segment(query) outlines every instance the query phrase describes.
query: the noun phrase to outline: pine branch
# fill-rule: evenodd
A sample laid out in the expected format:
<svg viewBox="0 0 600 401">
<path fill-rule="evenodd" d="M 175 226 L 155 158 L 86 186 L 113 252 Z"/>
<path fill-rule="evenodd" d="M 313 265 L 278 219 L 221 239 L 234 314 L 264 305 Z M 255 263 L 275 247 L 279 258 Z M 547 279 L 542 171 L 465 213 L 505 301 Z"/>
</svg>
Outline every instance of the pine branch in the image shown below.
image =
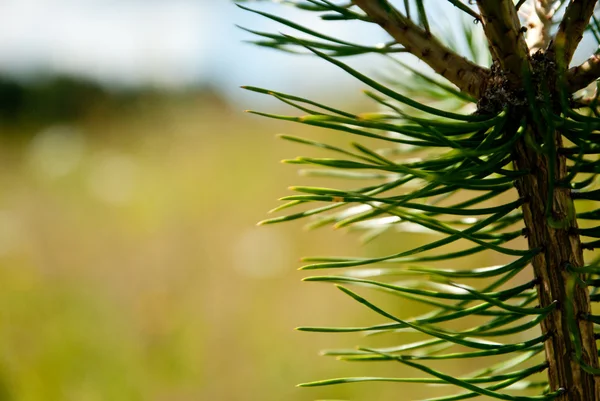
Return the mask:
<svg viewBox="0 0 600 401">
<path fill-rule="evenodd" d="M 477 0 L 477 4 L 483 19 L 483 27 L 489 42 L 492 54 L 494 59 L 506 73 L 510 81 L 515 85 L 519 85 L 522 81 L 523 70 L 529 69 L 527 45 L 520 29 L 520 25 L 516 9 L 511 0 L 499 0 L 495 1 L 483 0 Z"/>
<path fill-rule="evenodd" d="M 481 16 L 478 14 L 468 6 L 464 4 L 459 0 L 448 0 L 448 2 L 462 11 L 473 17 L 475 22 L 481 22 Z"/>
<path fill-rule="evenodd" d="M 569 92 L 571 93 L 584 88 L 600 77 L 600 55 L 592 55 L 590 58 L 580 65 L 569 69 L 566 74 L 566 78 Z"/>
<path fill-rule="evenodd" d="M 316 168 L 314 175 L 354 180 L 351 187 L 294 186 L 275 211 L 301 208 L 260 223 L 264 225 L 313 217 L 310 228 L 330 226 L 363 232 L 365 242 L 389 231 L 434 236 L 428 243 L 418 245 L 402 244 L 392 252 L 366 257 L 349 256 L 304 258 L 303 270 L 340 269 L 336 275 L 312 276 L 304 281 L 334 283 L 346 294 L 375 313 L 381 321 L 375 324 L 343 327 L 303 326 L 299 330 L 317 332 L 362 332 L 369 334 L 419 332 L 431 339 L 383 348 L 338 349 L 324 353 L 347 361 L 397 361 L 433 376 L 416 382 L 452 384 L 467 391 L 435 400 L 457 400 L 480 396 L 511 400 L 600 401 L 600 368 L 596 343 L 600 335 L 593 327 L 600 324 L 600 315 L 592 315 L 592 303 L 600 301 L 600 258 L 586 263 L 583 251 L 600 248 L 600 208 L 586 210 L 600 200 L 597 177 L 600 172 L 600 114 L 596 95 L 581 113 L 573 109 L 583 106 L 564 97 L 560 85 L 565 77 L 572 92 L 600 76 L 600 55 L 566 72 L 565 44 L 548 44 L 550 18 L 557 12 L 548 6 L 569 3 L 558 37 L 578 43 L 577 29 L 593 2 L 582 0 L 531 0 L 522 9 L 548 21 L 529 34 L 535 55 L 532 59 L 516 13 L 526 0 L 477 0 L 482 22 L 496 63 L 491 71 L 473 64 L 446 48 L 428 31 L 423 1 L 406 1 L 402 13 L 391 6 L 390 0 L 355 0 L 341 7 L 328 0 L 284 0 L 306 9 L 338 12 L 342 18 L 377 23 L 395 39 L 386 51 L 401 45 L 462 89 L 463 96 L 445 88 L 447 102 L 464 102 L 464 92 L 482 100 L 498 100 L 489 111 L 479 105 L 479 114 L 462 114 L 432 107 L 435 79 L 424 80 L 423 87 L 407 96 L 408 86 L 403 83 L 394 88 L 362 74 L 339 60 L 342 55 L 379 52 L 377 48 L 344 42 L 279 18 L 281 23 L 312 36 L 317 40 L 254 32 L 265 39 L 304 48 L 370 86 L 378 93 L 364 92 L 385 110 L 356 114 L 296 96 L 254 87 L 245 89 L 271 96 L 305 114 L 300 116 L 252 112 L 263 116 L 342 132 L 367 143 L 354 142 L 345 147 L 289 136 L 281 138 L 332 152 L 332 157 L 298 157 L 284 162 Z M 507 359 L 459 379 L 427 365 L 428 361 L 503 356 Z M 433 308 L 417 316 L 400 316 L 406 311 L 376 303 L 348 287 L 358 287 L 362 291 L 379 291 Z M 433 263 L 447 263 L 485 252 L 513 257 L 502 265 L 479 268 L 441 268 Z M 365 381 L 411 382 L 415 379 L 364 376 L 312 382 L 307 387 Z M 447 329 L 443 323 L 475 318 L 482 320 L 463 330 Z M 502 392 L 514 383 L 520 391 L 543 388 L 538 395 L 512 395 Z M 489 341 L 493 337 L 515 335 L 524 336 L 520 343 Z M 535 277 L 524 285 L 516 282 L 525 268 Z M 531 381 L 527 375 L 546 369 L 542 382 Z M 533 367 L 509 373 L 510 369 L 525 362 Z M 420 23 L 410 20 L 408 4 L 417 5 L 413 13 Z M 528 335 L 533 327 L 541 328 L 541 335 Z M 597 20 L 592 32 L 600 44 Z M 523 235 L 527 240 L 527 248 L 515 240 Z M 465 29 L 465 40 L 472 47 L 472 36 Z M 555 74 L 552 60 L 564 69 Z M 440 352 L 458 346 L 468 349 Z M 447 1 L 460 8 L 460 0 Z M 462 280 L 477 281 L 467 286 Z"/>
<path fill-rule="evenodd" d="M 483 92 L 484 84 L 489 74 L 489 70 L 469 61 L 445 46 L 433 35 L 415 24 L 385 0 L 354 0 L 355 5 L 362 9 L 372 21 L 378 24 L 384 29 L 400 44 L 408 51 L 426 63 L 434 70 L 454 84 L 462 91 L 476 98 Z"/>
<path fill-rule="evenodd" d="M 572 59 L 574 53 L 592 16 L 597 0 L 572 0 L 568 5 L 555 37 L 549 48 L 549 52 L 558 56 L 559 63 L 566 69 Z"/>
</svg>

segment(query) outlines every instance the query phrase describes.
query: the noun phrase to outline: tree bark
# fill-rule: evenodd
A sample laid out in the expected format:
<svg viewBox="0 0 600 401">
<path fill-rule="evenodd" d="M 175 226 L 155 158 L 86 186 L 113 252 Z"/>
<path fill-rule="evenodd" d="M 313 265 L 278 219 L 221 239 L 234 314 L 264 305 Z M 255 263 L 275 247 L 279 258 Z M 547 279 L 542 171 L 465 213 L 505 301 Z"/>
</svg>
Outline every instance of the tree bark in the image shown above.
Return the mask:
<svg viewBox="0 0 600 401">
<path fill-rule="evenodd" d="M 577 230 L 577 222 L 574 216 L 574 207 L 570 189 L 556 186 L 552 194 L 551 210 L 546 214 L 546 204 L 551 182 L 559 182 L 567 176 L 566 158 L 560 154 L 555 157 L 555 171 L 552 177 L 548 157 L 539 153 L 522 140 L 517 145 L 513 155 L 515 165 L 520 170 L 530 170 L 530 174 L 518 180 L 516 186 L 519 193 L 526 201 L 523 207 L 524 220 L 530 249 L 542 249 L 532 262 L 535 276 L 538 281 L 538 297 L 541 307 L 549 306 L 553 301 L 558 301 L 558 306 L 541 324 L 543 333 L 547 333 L 549 337 L 545 343 L 546 356 L 549 366 L 548 372 L 550 387 L 553 392 L 563 387 L 566 392 L 555 399 L 559 401 L 600 401 L 600 383 L 597 377 L 584 371 L 574 356 L 574 349 L 569 335 L 578 335 L 582 345 L 582 361 L 593 368 L 598 368 L 598 356 L 592 323 L 581 318 L 591 311 L 589 294 L 586 286 L 576 286 L 572 304 L 567 305 L 568 278 L 571 273 L 566 270 L 567 263 L 580 268 L 584 263 L 581 243 Z M 569 333 L 565 307 L 572 307 L 578 323 L 579 333 Z M 554 138 L 557 150 L 562 147 L 562 136 L 557 131 Z M 541 144 L 541 136 L 534 127 L 530 127 L 529 132 Z M 550 224 L 548 217 L 565 225 L 557 229 L 557 224 Z"/>
<path fill-rule="evenodd" d="M 566 77 L 569 94 L 584 88 L 600 77 L 600 56 L 594 55 L 580 65 L 571 68 L 566 72 Z"/>
<path fill-rule="evenodd" d="M 426 63 L 435 71 L 457 86 L 462 91 L 477 99 L 483 92 L 484 86 L 489 74 L 489 69 L 480 66 L 459 55 L 445 46 L 433 35 L 415 24 L 386 1 L 376 0 L 353 0 L 355 4 L 366 13 L 370 20 L 378 24 L 385 30 L 400 44 L 408 51 Z"/>
<path fill-rule="evenodd" d="M 529 69 L 528 50 L 524 37 L 520 29 L 520 24 L 515 7 L 511 0 L 477 0 L 477 2 L 483 22 L 484 31 L 488 40 L 494 61 L 498 63 L 507 76 L 510 82 L 517 86 L 521 85 L 524 72 Z"/>
<path fill-rule="evenodd" d="M 560 23 L 558 31 L 548 51 L 552 53 L 556 54 L 558 62 L 566 69 L 569 65 L 581 39 L 594 11 L 597 0 L 571 0 L 568 5 L 563 18 Z"/>
<path fill-rule="evenodd" d="M 583 251 L 570 189 L 559 184 L 568 176 L 566 158 L 558 152 L 543 153 L 523 140 L 517 143 L 512 156 L 516 169 L 531 172 L 515 182 L 519 195 L 524 198 L 523 212 L 529 248 L 541 250 L 531 261 L 538 286 L 538 297 L 541 308 L 556 303 L 557 307 L 542 321 L 541 328 L 547 339 L 544 344 L 548 366 L 548 376 L 551 391 L 563 390 L 556 401 L 600 401 L 600 377 L 586 372 L 582 364 L 598 369 L 598 353 L 592 323 L 584 318 L 591 311 L 588 287 L 576 285 L 572 291 L 570 279 L 574 273 L 566 266 L 584 267 Z M 465 92 L 477 98 L 487 94 L 486 87 L 493 91 L 494 87 L 486 82 L 498 78 L 517 91 L 523 87 L 525 74 L 536 68 L 531 60 L 514 4 L 512 0 L 477 0 L 484 28 L 494 60 L 502 76 L 492 78 L 490 70 L 477 66 L 444 47 L 437 39 L 396 10 L 385 0 L 353 0 L 354 4 L 363 10 L 371 20 L 382 27 L 410 52 L 418 57 Z M 541 48 L 547 45 L 546 60 L 558 63 L 559 75 L 564 74 L 571 92 L 583 87 L 600 75 L 600 58 L 593 56 L 586 63 L 567 71 L 567 67 L 591 17 L 597 0 L 570 0 L 554 40 L 548 44 L 550 9 L 548 0 L 538 0 L 539 11 L 543 17 L 541 39 L 534 42 Z M 528 134 L 535 143 L 544 144 L 544 127 L 529 126 Z M 563 148 L 561 132 L 554 132 L 554 149 Z M 578 361 L 572 337 L 581 344 L 581 354 Z M 558 88 L 555 82 L 547 82 L 547 87 L 554 91 Z M 574 315 L 576 328 L 570 327 Z M 560 94 L 552 94 L 556 100 Z"/>
</svg>

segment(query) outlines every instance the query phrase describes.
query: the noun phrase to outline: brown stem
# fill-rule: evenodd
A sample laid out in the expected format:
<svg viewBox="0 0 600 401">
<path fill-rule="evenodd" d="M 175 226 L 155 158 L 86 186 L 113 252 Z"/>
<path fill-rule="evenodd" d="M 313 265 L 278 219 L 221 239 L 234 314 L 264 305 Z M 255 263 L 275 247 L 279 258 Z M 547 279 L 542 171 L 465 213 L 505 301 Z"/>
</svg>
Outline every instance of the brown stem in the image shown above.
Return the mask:
<svg viewBox="0 0 600 401">
<path fill-rule="evenodd" d="M 363 10 L 371 20 L 379 25 L 384 29 L 400 44 L 408 51 L 429 65 L 434 71 L 443 76 L 455 85 L 462 91 L 478 99 L 482 93 L 489 74 L 489 70 L 476 64 L 457 54 L 442 44 L 435 36 L 416 25 L 387 2 L 379 0 L 354 0 L 354 4 Z"/>
<path fill-rule="evenodd" d="M 556 54 L 559 64 L 567 68 L 580 41 L 593 13 L 597 0 L 572 0 L 569 4 L 553 41 L 550 46 L 549 51 Z"/>
<path fill-rule="evenodd" d="M 569 69 L 566 74 L 566 77 L 569 94 L 584 88 L 600 77 L 600 55 L 593 55 L 581 65 Z"/>
<path fill-rule="evenodd" d="M 515 7 L 512 0 L 476 0 L 483 20 L 483 24 L 484 30 L 490 44 L 490 47 L 494 60 L 498 62 L 503 71 L 507 74 L 509 80 L 513 85 L 518 86 L 521 84 L 524 71 L 530 68 L 528 57 L 528 48 L 520 28 L 520 24 Z"/>
<path fill-rule="evenodd" d="M 532 262 L 535 275 L 538 281 L 538 298 L 542 308 L 558 300 L 557 308 L 542 322 L 542 332 L 550 336 L 544 344 L 549 368 L 548 373 L 551 390 L 555 391 L 562 387 L 567 391 L 555 400 L 560 401 L 600 401 L 600 382 L 591 374 L 585 372 L 574 356 L 574 349 L 569 335 L 577 335 L 582 345 L 582 360 L 589 366 L 598 367 L 598 357 L 592 323 L 581 318 L 591 311 L 587 287 L 576 285 L 572 302 L 567 305 L 568 278 L 571 273 L 565 268 L 569 264 L 576 267 L 583 266 L 583 254 L 580 239 L 577 233 L 577 222 L 574 216 L 574 208 L 570 190 L 566 188 L 555 188 L 552 194 L 551 210 L 546 214 L 546 204 L 551 182 L 558 182 L 567 176 L 567 169 L 565 157 L 560 155 L 555 158 L 555 172 L 552 177 L 548 158 L 521 141 L 517 146 L 513 155 L 516 167 L 520 170 L 528 169 L 531 173 L 516 182 L 518 193 L 527 200 L 523 207 L 524 219 L 528 234 L 529 249 L 542 249 Z M 575 315 L 578 319 L 579 333 L 569 333 L 565 307 L 572 307 Z M 558 148 L 562 147 L 562 136 L 556 132 L 554 145 Z M 534 129 L 530 127 L 530 134 L 541 143 L 540 135 L 536 134 Z M 556 224 L 549 224 L 549 217 L 553 220 Z"/>
</svg>

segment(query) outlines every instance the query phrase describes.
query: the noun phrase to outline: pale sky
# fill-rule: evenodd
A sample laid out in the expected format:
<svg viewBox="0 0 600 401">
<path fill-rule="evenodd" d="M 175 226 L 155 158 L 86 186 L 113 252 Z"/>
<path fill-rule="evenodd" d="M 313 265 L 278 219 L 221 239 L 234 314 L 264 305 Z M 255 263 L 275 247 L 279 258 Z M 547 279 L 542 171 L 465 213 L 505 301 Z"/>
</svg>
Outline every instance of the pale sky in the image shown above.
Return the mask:
<svg viewBox="0 0 600 401">
<path fill-rule="evenodd" d="M 0 0 L 0 72 L 20 75 L 58 73 L 67 73 L 86 77 L 113 86 L 131 86 L 149 84 L 161 87 L 183 87 L 199 83 L 210 83 L 237 97 L 240 85 L 268 86 L 274 89 L 284 89 L 301 86 L 308 89 L 340 85 L 359 85 L 335 68 L 311 57 L 297 57 L 243 43 L 253 37 L 237 28 L 235 24 L 258 30 L 293 32 L 281 25 L 239 9 L 229 0 Z M 310 26 L 341 37 L 375 43 L 387 40 L 386 34 L 365 24 L 326 23 L 314 18 L 314 13 L 299 12 L 293 8 L 266 2 L 247 2 L 248 6 L 291 17 Z"/>
<path fill-rule="evenodd" d="M 218 44 L 210 38 L 224 37 L 228 28 L 223 24 L 228 5 L 225 1 L 149 0 L 3 0 L 0 4 L 0 70 L 24 73 L 39 71 L 67 72 L 123 84 L 154 83 L 161 85 L 169 85 L 194 81 L 211 72 L 211 60 L 217 52 Z"/>
<path fill-rule="evenodd" d="M 238 9 L 231 0 L 0 0 L 0 72 L 19 74 L 58 72 L 85 76 L 112 85 L 131 85 L 150 84 L 163 87 L 184 87 L 192 84 L 208 82 L 238 94 L 237 86 L 245 84 L 281 89 L 296 87 L 337 89 L 359 84 L 342 74 L 334 67 L 312 57 L 294 56 L 241 43 L 252 36 L 236 28 L 236 24 L 263 31 L 295 33 L 281 25 Z M 371 24 L 339 22 L 324 22 L 314 18 L 314 13 L 301 12 L 286 6 L 257 1 L 244 3 L 251 7 L 288 17 L 334 36 L 369 44 L 375 44 L 389 39 L 381 29 Z M 430 13 L 437 16 L 437 21 L 448 25 L 458 17 L 454 8 L 444 1 L 434 0 L 440 5 L 429 9 Z M 361 61 L 361 57 L 353 57 L 349 62 L 366 69 L 374 67 L 372 62 Z"/>
</svg>

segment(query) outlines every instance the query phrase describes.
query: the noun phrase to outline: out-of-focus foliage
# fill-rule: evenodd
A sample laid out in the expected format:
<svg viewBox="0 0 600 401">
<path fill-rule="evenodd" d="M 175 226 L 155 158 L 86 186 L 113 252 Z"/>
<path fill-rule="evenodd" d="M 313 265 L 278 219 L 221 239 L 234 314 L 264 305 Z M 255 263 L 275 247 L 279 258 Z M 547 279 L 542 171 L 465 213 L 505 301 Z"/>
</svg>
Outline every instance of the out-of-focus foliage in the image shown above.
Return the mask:
<svg viewBox="0 0 600 401">
<path fill-rule="evenodd" d="M 67 76 L 61 76 L 44 79 L 38 79 L 33 82 L 24 82 L 8 77 L 0 77 L 0 120 L 6 123 L 49 123 L 59 121 L 72 121 L 83 117 L 87 112 L 103 103 L 107 103 L 109 94 L 104 88 L 90 81 L 82 80 Z M 114 103 L 114 96 L 110 101 Z"/>
<path fill-rule="evenodd" d="M 0 138 L 0 275 L 0 401 L 177 401 L 224 400 L 300 401 L 317 394 L 315 390 L 294 388 L 296 383 L 330 375 L 336 362 L 317 364 L 316 350 L 340 345 L 340 340 L 324 335 L 309 336 L 292 330 L 296 325 L 360 319 L 368 323 L 370 315 L 350 309 L 344 297 L 331 298 L 328 289 L 297 285 L 301 275 L 290 262 L 311 250 L 342 253 L 357 240 L 323 230 L 308 233 L 286 227 L 263 228 L 253 227 L 264 214 L 264 207 L 279 195 L 281 187 L 295 178 L 297 183 L 309 183 L 292 169 L 276 168 L 282 155 L 293 156 L 297 146 L 273 139 L 272 132 L 311 135 L 312 131 L 256 119 L 230 107 L 215 90 L 192 90 L 175 95 L 148 90 L 116 95 L 104 89 L 90 91 L 88 84 L 72 86 L 66 94 L 37 97 L 40 86 L 20 84 L 19 90 L 46 110 L 19 105 L 16 116 L 5 110 Z M 332 398 L 370 399 L 374 389 L 352 385 L 317 392 Z M 80 103 L 81 111 L 68 117 L 52 111 L 52 103 L 41 100 L 55 97 L 68 104 Z M 405 392 L 418 397 L 438 393 L 441 389 L 412 387 Z M 368 256 L 393 247 L 376 243 L 357 252 Z M 390 398 L 397 392 L 393 386 L 377 386 L 377 395 Z M 346 375 L 358 374 L 360 367 L 349 364 L 335 370 Z M 374 366 L 379 375 L 393 374 L 399 367 Z M 394 302 L 394 308 L 418 308 L 415 304 Z M 368 344 L 382 346 L 381 338 L 372 337 Z M 341 342 L 350 348 L 355 342 L 349 337 Z M 45 116 L 30 120 L 19 116 Z M 94 93 L 89 99 L 81 93 Z"/>
</svg>

